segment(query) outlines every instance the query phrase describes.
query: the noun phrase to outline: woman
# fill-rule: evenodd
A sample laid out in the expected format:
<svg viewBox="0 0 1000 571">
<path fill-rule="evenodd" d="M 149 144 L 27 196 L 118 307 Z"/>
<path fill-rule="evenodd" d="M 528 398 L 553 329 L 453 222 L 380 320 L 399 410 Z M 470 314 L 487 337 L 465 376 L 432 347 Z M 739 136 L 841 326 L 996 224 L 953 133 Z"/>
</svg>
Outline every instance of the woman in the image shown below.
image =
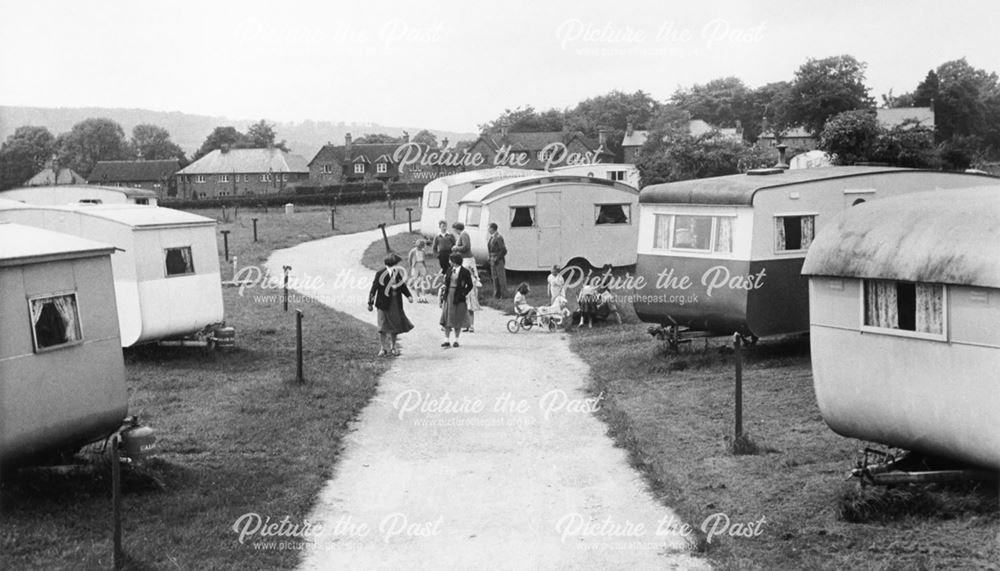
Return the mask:
<svg viewBox="0 0 1000 571">
<path fill-rule="evenodd" d="M 426 297 L 427 287 L 426 283 L 428 279 L 428 271 L 426 266 L 425 241 L 421 239 L 417 239 L 414 244 L 408 255 L 408 264 L 410 268 L 410 275 L 416 291 L 418 303 L 427 303 L 428 301 Z"/>
<path fill-rule="evenodd" d="M 473 271 L 471 274 L 473 281 L 473 289 L 467 296 L 467 306 L 469 315 L 468 326 L 463 330 L 469 332 L 474 332 L 475 322 L 475 312 L 482 310 L 479 301 L 479 293 L 482 283 L 478 275 L 478 271 Z"/>
<path fill-rule="evenodd" d="M 454 253 L 449 257 L 450 265 L 445 273 L 440 302 L 442 309 L 440 324 L 444 330 L 446 336 L 445 341 L 440 345 L 444 348 L 453 347 L 458 348 L 461 329 L 468 327 L 468 315 L 467 297 L 474 287 L 472 276 L 467 268 L 462 267 L 462 254 Z M 454 331 L 454 342 L 450 342 L 450 331 Z"/>
<path fill-rule="evenodd" d="M 413 329 L 413 325 L 406 316 L 403 309 L 402 298 L 405 297 L 413 304 L 413 298 L 406 284 L 406 278 L 405 271 L 397 265 L 402 259 L 394 253 L 384 259 L 385 267 L 376 273 L 369 293 L 368 304 L 368 311 L 372 311 L 374 307 L 378 309 L 378 322 L 380 345 L 379 357 L 390 354 L 398 356 L 397 338 L 398 334 L 407 332 Z M 386 345 L 388 339 L 390 343 L 390 347 L 387 352 Z"/>
</svg>

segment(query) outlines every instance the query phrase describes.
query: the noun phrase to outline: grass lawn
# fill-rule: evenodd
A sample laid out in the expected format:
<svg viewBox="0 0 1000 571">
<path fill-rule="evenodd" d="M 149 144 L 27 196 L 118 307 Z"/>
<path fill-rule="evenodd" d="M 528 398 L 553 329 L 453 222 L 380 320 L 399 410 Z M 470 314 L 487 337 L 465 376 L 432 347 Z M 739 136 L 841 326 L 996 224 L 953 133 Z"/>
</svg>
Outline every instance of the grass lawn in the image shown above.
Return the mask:
<svg viewBox="0 0 1000 571">
<path fill-rule="evenodd" d="M 296 384 L 294 312 L 283 313 L 280 302 L 261 303 L 231 287 L 223 289 L 227 323 L 237 328 L 237 349 L 215 351 L 143 347 L 125 351 L 130 412 L 157 430 L 158 450 L 156 457 L 124 470 L 124 544 L 131 569 L 254 569 L 293 568 L 299 560 L 299 550 L 255 549 L 250 538 L 241 546 L 232 528 L 238 517 L 251 511 L 276 523 L 287 515 L 291 523 L 303 524 L 323 483 L 331 476 L 349 422 L 373 396 L 378 379 L 389 363 L 374 358 L 375 328 L 313 303 L 304 308 L 305 385 Z M 37 468 L 4 473 L 0 493 L 0 569 L 111 569 L 110 465 L 90 448 L 78 457 L 82 468 L 67 473 Z M 230 253 L 240 256 L 240 265 L 263 262 L 271 250 L 331 234 L 327 209 L 312 208 L 287 216 L 282 211 L 242 211 L 219 229 L 230 229 Z M 337 209 L 337 233 L 368 230 L 381 221 L 392 222 L 392 212 L 383 205 L 347 205 Z M 259 242 L 253 243 L 250 216 L 257 217 Z M 219 211 L 199 213 L 216 217 Z"/>
<path fill-rule="evenodd" d="M 864 569 L 995 568 L 1000 560 L 997 490 L 991 486 L 903 486 L 890 490 L 871 488 L 862 491 L 845 477 L 863 443 L 835 435 L 822 420 L 813 393 L 807 339 L 764 340 L 746 353 L 744 376 L 744 429 L 763 452 L 757 455 L 733 456 L 727 450 L 733 430 L 733 358 L 727 341 L 696 342 L 680 353 L 670 353 L 648 335 L 643 324 L 578 330 L 571 339 L 572 348 L 591 365 L 591 393 L 604 395 L 601 414 L 618 444 L 629 450 L 632 464 L 643 473 L 655 494 L 667 505 L 677 508 L 681 518 L 699 528 L 712 514 L 725 513 L 732 525 L 765 519 L 757 537 L 702 536 L 701 546 L 714 565 L 723 569 Z M 839 514 L 839 506 L 860 504 L 876 507 L 865 523 L 847 523 Z"/>
</svg>

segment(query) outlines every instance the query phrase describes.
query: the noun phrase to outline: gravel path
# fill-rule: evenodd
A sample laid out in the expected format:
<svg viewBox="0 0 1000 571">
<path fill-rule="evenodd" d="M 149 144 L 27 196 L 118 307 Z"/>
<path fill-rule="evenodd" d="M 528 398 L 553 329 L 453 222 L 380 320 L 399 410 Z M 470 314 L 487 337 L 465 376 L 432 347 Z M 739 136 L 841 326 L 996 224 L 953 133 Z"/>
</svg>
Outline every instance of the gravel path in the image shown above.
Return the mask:
<svg viewBox="0 0 1000 571">
<path fill-rule="evenodd" d="M 571 352 L 565 334 L 534 331 L 511 334 L 504 327 L 509 318 L 489 308 L 476 315 L 476 333 L 463 334 L 460 348 L 442 349 L 438 304 L 411 304 L 405 308 L 417 329 L 401 337 L 402 354 L 382 378 L 376 399 L 364 410 L 347 440 L 334 478 L 327 483 L 308 519 L 324 526 L 304 553 L 301 569 L 707 569 L 705 561 L 691 556 L 675 515 L 652 498 L 639 475 L 628 466 L 626 454 L 606 436 L 606 426 L 590 412 L 595 405 L 584 392 L 589 368 Z M 360 266 L 362 252 L 380 235 L 377 231 L 328 238 L 275 252 L 267 264 L 277 276 L 283 264 L 291 265 L 293 276 L 319 277 L 323 285 L 300 292 L 366 322 L 376 322 L 365 301 L 373 272 Z M 405 231 L 405 225 L 391 228 L 391 232 Z"/>
</svg>

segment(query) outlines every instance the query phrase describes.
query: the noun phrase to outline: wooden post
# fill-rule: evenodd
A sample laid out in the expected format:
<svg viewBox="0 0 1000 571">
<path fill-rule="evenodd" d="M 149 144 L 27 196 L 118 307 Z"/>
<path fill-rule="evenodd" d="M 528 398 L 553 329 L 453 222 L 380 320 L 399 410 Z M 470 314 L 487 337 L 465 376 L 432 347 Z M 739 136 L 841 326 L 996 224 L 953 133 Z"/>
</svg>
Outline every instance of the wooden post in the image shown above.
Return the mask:
<svg viewBox="0 0 1000 571">
<path fill-rule="evenodd" d="M 743 398 L 742 389 L 742 340 L 740 335 L 736 333 L 733 338 L 735 369 L 735 392 L 734 396 L 735 418 L 735 438 L 738 439 L 743 435 L 742 420 L 742 402 Z"/>
<path fill-rule="evenodd" d="M 228 263 L 229 259 L 228 236 L 231 231 L 227 230 L 222 230 L 221 232 L 224 238 L 224 251 L 225 259 Z"/>
<path fill-rule="evenodd" d="M 291 266 L 284 265 L 283 268 L 284 275 L 283 284 L 283 301 L 284 311 L 287 312 L 288 310 L 288 275 L 290 270 L 292 269 Z"/>
<path fill-rule="evenodd" d="M 336 230 L 335 223 L 336 206 L 332 206 L 330 210 L 331 231 L 332 230 Z"/>
<path fill-rule="evenodd" d="M 391 248 L 387 237 L 386 230 L 386 224 L 381 222 L 378 226 L 381 230 L 387 254 L 391 252 Z"/>
<path fill-rule="evenodd" d="M 297 308 L 296 313 L 296 378 L 298 383 L 304 383 L 303 362 L 303 341 L 302 328 L 303 312 Z"/>
<path fill-rule="evenodd" d="M 413 209 L 412 207 L 408 207 L 406 208 L 408 215 L 408 216 L 409 233 L 413 233 L 412 224 L 412 213 Z"/>
<path fill-rule="evenodd" d="M 116 432 L 111 439 L 112 484 L 113 532 L 113 566 L 116 571 L 123 569 L 124 565 L 124 551 L 122 545 L 122 520 L 120 458 L 119 454 L 120 436 Z"/>
<path fill-rule="evenodd" d="M 252 218 L 253 228 L 253 241 L 256 242 L 258 241 L 258 235 L 257 226 L 258 218 L 254 217 L 256 218 Z"/>
</svg>

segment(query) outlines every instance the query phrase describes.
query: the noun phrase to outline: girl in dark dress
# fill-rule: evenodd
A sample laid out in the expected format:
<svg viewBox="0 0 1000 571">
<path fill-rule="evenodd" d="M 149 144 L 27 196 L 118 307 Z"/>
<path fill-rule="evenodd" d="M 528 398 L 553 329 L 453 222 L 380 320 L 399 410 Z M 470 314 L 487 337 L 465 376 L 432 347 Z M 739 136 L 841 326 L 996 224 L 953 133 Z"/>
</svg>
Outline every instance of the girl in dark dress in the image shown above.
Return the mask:
<svg viewBox="0 0 1000 571">
<path fill-rule="evenodd" d="M 474 284 L 470 271 L 462 265 L 463 260 L 461 254 L 453 253 L 450 257 L 450 267 L 444 274 L 444 283 L 441 296 L 441 306 L 442 310 L 440 324 L 444 330 L 446 337 L 441 346 L 445 348 L 450 347 L 459 347 L 459 337 L 462 329 L 468 327 L 468 314 L 467 297 L 474 288 Z M 450 333 L 453 329 L 455 342 L 450 342 Z"/>
<path fill-rule="evenodd" d="M 372 311 L 373 307 L 378 309 L 378 324 L 380 344 L 379 356 L 384 356 L 390 353 L 394 355 L 400 355 L 397 345 L 397 335 L 412 330 L 413 326 L 405 314 L 401 298 L 405 297 L 413 304 L 413 298 L 406 284 L 406 274 L 397 264 L 402 260 L 397 254 L 391 254 L 385 258 L 385 267 L 376 273 L 369 293 L 368 304 L 368 310 Z M 387 339 L 390 344 L 390 349 L 386 348 Z"/>
</svg>

